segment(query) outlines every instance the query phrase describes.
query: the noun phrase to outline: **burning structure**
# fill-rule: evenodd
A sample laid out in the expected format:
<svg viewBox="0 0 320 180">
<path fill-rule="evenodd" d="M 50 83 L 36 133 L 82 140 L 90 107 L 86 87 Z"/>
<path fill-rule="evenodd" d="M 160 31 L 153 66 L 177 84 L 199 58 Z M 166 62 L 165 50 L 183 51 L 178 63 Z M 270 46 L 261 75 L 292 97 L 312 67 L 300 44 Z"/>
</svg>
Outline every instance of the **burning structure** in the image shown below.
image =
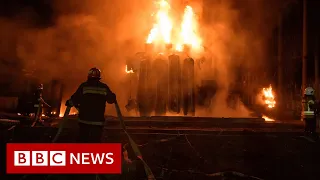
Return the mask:
<svg viewBox="0 0 320 180">
<path fill-rule="evenodd" d="M 184 115 L 195 116 L 196 96 L 195 79 L 197 74 L 195 64 L 204 62 L 205 57 L 205 53 L 199 33 L 197 16 L 193 9 L 190 5 L 186 5 L 184 11 L 180 24 L 173 23 L 173 21 L 170 17 L 170 4 L 165 0 L 160 0 L 157 4 L 157 13 L 153 14 L 155 22 L 146 39 L 144 52 L 137 53 L 135 57 L 127 60 L 126 71 L 130 76 L 129 78 L 133 79 L 133 76 L 137 77 L 137 97 L 136 95 L 138 109 L 141 116 L 149 116 L 154 112 L 155 115 L 165 115 L 168 109 L 172 113 L 178 114 L 182 111 Z M 129 100 L 128 108 L 132 100 Z"/>
<path fill-rule="evenodd" d="M 186 5 L 180 20 L 173 19 L 171 15 L 172 8 L 167 0 L 161 0 L 156 3 L 157 8 L 156 13 L 151 16 L 154 18 L 154 23 L 146 37 L 144 52 L 139 52 L 133 57 L 128 59 L 125 71 L 130 79 L 130 98 L 127 106 L 127 110 L 138 109 L 140 116 L 149 116 L 154 115 L 158 116 L 167 115 L 182 115 L 195 116 L 196 112 L 196 107 L 203 107 L 209 109 L 212 104 L 212 100 L 219 88 L 217 82 L 217 72 L 220 66 L 216 66 L 214 53 L 207 52 L 204 44 L 206 43 L 201 37 L 201 33 L 199 29 L 199 19 L 192 6 Z M 242 84 L 241 78 L 237 78 L 231 86 L 224 89 L 227 95 L 227 104 L 230 109 L 235 109 L 239 102 L 238 98 L 248 98 L 244 89 L 249 88 Z M 275 98 L 271 87 L 263 89 L 263 102 L 246 104 L 248 106 L 262 105 L 262 109 L 257 110 L 257 112 L 269 111 L 275 107 Z M 240 70 L 237 76 L 244 76 L 240 73 L 242 68 L 236 65 L 234 72 Z"/>
<path fill-rule="evenodd" d="M 54 27 L 44 30 L 33 29 L 23 30 L 25 33 L 24 37 L 36 37 L 34 38 L 23 38 L 18 36 L 19 56 L 27 70 L 29 66 L 40 70 L 34 74 L 43 82 L 55 78 L 61 79 L 66 85 L 61 107 L 63 113 L 65 100 L 71 95 L 87 70 L 94 65 L 99 66 L 104 74 L 103 78 L 117 94 L 118 99 L 121 105 L 125 105 L 127 98 L 128 90 L 130 92 L 127 110 L 139 109 L 141 115 L 148 115 L 153 114 L 160 115 L 185 114 L 189 115 L 230 117 L 249 116 L 246 110 L 251 100 L 247 103 L 238 101 L 236 107 L 241 103 L 246 105 L 242 114 L 228 103 L 239 97 L 233 98 L 228 97 L 234 87 L 243 91 L 248 91 L 246 97 L 240 97 L 242 101 L 254 96 L 259 92 L 251 92 L 254 81 L 249 78 L 238 78 L 237 76 L 245 77 L 244 74 L 259 68 L 256 61 L 262 61 L 264 48 L 262 38 L 252 34 L 252 23 L 238 23 L 246 20 L 245 15 L 238 13 L 238 8 L 227 2 L 222 3 L 213 1 L 187 1 L 194 4 L 185 4 L 181 5 L 181 1 L 165 0 L 156 0 L 143 3 L 137 1 L 136 11 L 129 12 L 123 8 L 132 9 L 131 5 L 124 7 L 124 1 L 117 1 L 117 6 L 122 8 L 122 14 L 125 19 L 118 21 L 112 18 L 110 27 L 107 17 L 114 17 L 119 12 L 107 11 L 101 6 L 103 12 L 90 15 L 63 15 L 57 19 Z M 68 64 L 75 58 L 79 65 L 76 69 Z M 156 2 L 154 13 L 149 12 L 151 2 Z M 145 44 L 145 50 L 128 59 L 124 58 L 144 49 L 141 45 Z M 111 108 L 107 108 L 106 114 L 116 115 Z M 146 18 L 152 13 L 152 22 L 146 23 Z M 32 45 L 33 51 L 29 51 L 27 47 Z M 140 14 L 136 14 L 141 12 L 142 4 L 145 11 Z M 87 39 L 91 42 L 88 49 Z M 90 8 L 100 12 L 99 8 Z M 124 115 L 135 115 L 131 112 Z M 200 22 L 197 14 L 201 14 Z M 250 73 L 257 77 L 258 73 Z M 52 111 L 59 115 L 59 111 Z M 67 72 L 70 76 L 64 77 Z M 253 46 L 256 51 L 251 51 Z M 238 72 L 238 68 L 244 70 Z M 260 33 L 259 29 L 254 31 Z M 250 22 L 253 17 L 249 17 Z M 62 66 L 64 71 L 61 73 Z"/>
</svg>

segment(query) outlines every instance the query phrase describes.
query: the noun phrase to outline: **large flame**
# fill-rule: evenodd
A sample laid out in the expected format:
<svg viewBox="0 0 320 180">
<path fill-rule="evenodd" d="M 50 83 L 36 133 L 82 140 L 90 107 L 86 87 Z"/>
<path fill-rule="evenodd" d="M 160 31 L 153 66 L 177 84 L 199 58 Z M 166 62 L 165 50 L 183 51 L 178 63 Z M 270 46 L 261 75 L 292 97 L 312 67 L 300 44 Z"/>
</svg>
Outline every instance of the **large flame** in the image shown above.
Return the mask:
<svg viewBox="0 0 320 180">
<path fill-rule="evenodd" d="M 156 14 L 156 22 L 150 32 L 148 36 L 147 41 L 148 44 L 155 43 L 165 43 L 167 44 L 171 43 L 171 37 L 172 27 L 173 29 L 172 21 L 170 18 L 169 13 L 170 7 L 169 3 L 165 0 L 161 0 L 158 2 L 159 8 L 159 9 L 157 13 Z"/>
<path fill-rule="evenodd" d="M 200 50 L 202 41 L 197 34 L 198 29 L 198 25 L 195 14 L 191 6 L 186 6 L 184 12 L 183 20 L 181 24 L 181 29 L 180 33 L 179 40 L 176 46 L 176 50 L 181 51 L 183 50 L 183 45 L 187 45 L 191 47 L 193 49 L 195 49 Z"/>
<path fill-rule="evenodd" d="M 157 12 L 151 16 L 155 17 L 155 21 L 146 39 L 146 43 L 154 45 L 157 47 L 157 51 L 161 51 L 154 53 L 162 53 L 161 50 L 168 49 L 173 49 L 180 52 L 184 50 L 184 47 L 188 47 L 190 53 L 202 53 L 203 48 L 202 47 L 202 40 L 199 35 L 198 30 L 198 20 L 196 15 L 192 7 L 188 5 L 184 8 L 184 13 L 182 16 L 182 22 L 173 22 L 172 18 L 170 17 L 170 13 L 171 7 L 167 0 L 159 0 L 156 2 L 157 8 Z M 129 74 L 135 72 L 131 69 L 126 66 L 125 72 Z M 179 19 L 178 17 L 173 19 Z M 175 32 L 175 34 L 172 33 Z"/>
<path fill-rule="evenodd" d="M 183 17 L 181 23 L 175 23 L 177 26 L 172 25 L 174 24 L 170 15 L 170 4 L 165 0 L 160 0 L 158 3 L 158 11 L 156 14 L 156 21 L 151 29 L 146 42 L 148 44 L 174 44 L 176 50 L 182 52 L 184 45 L 190 46 L 191 50 L 200 50 L 202 46 L 201 45 L 202 41 L 198 34 L 198 22 L 196 16 L 192 7 L 188 5 L 185 7 Z M 177 32 L 177 34 L 172 34 L 173 32 Z M 172 30 L 175 28 L 175 31 Z"/>
<path fill-rule="evenodd" d="M 276 104 L 275 98 L 274 95 L 271 84 L 269 87 L 270 88 L 263 88 L 263 96 L 264 102 L 267 106 L 269 108 L 274 108 Z"/>
</svg>

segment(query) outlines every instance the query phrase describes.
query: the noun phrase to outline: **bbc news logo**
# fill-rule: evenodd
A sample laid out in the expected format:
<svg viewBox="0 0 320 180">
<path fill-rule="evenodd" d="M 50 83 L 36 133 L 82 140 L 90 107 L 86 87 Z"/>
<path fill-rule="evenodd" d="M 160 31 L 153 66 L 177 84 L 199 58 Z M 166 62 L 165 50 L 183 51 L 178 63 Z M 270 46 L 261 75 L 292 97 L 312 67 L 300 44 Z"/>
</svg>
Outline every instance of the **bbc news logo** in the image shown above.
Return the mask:
<svg viewBox="0 0 320 180">
<path fill-rule="evenodd" d="M 62 174 L 66 173 L 71 174 L 121 174 L 121 169 L 122 156 L 121 144 L 77 144 L 69 143 L 71 144 L 39 143 L 30 143 L 26 144 L 14 143 L 9 143 L 7 146 L 7 174 L 46 174 L 48 173 L 55 174 L 53 173 Z"/>
<path fill-rule="evenodd" d="M 14 166 L 66 166 L 66 151 L 14 151 Z M 114 162 L 113 157 L 112 159 L 113 153 L 79 153 L 73 154 L 75 153 L 70 153 L 70 164 L 90 164 L 92 161 L 92 164 L 113 164 Z"/>
</svg>

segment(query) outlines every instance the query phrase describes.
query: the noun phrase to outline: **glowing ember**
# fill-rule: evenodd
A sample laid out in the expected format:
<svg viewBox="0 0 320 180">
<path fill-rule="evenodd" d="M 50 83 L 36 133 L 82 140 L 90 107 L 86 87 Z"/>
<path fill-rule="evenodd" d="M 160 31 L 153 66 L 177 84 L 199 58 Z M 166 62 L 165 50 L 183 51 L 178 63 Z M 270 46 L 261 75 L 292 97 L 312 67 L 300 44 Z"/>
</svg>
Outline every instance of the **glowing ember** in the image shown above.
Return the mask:
<svg viewBox="0 0 320 180">
<path fill-rule="evenodd" d="M 132 68 L 129 70 L 128 71 L 128 66 L 126 64 L 126 67 L 125 72 L 128 73 L 134 73 L 133 69 Z"/>
<path fill-rule="evenodd" d="M 267 106 L 269 108 L 274 108 L 276 103 L 272 89 L 272 87 L 270 84 L 269 88 L 263 88 L 263 98 L 264 102 Z"/>
<path fill-rule="evenodd" d="M 265 119 L 265 121 L 275 121 L 275 120 L 266 116 L 261 117 Z"/>
</svg>

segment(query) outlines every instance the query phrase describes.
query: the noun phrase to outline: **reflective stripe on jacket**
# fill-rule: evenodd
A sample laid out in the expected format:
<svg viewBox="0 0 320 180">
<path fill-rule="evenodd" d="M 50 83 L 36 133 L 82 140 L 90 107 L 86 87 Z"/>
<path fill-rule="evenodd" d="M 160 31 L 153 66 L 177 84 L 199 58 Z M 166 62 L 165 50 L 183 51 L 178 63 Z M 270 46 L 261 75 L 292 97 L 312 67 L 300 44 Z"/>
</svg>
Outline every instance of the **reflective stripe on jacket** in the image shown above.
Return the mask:
<svg viewBox="0 0 320 180">
<path fill-rule="evenodd" d="M 307 116 L 313 115 L 311 116 L 315 115 L 314 111 L 303 111 L 303 114 Z"/>
<path fill-rule="evenodd" d="M 107 88 L 95 87 L 83 87 L 83 94 L 95 94 L 102 95 L 106 96 L 108 94 L 108 90 Z"/>
<path fill-rule="evenodd" d="M 315 101 L 310 97 L 304 97 L 306 98 L 302 101 L 303 105 L 303 109 L 304 111 L 302 113 L 303 118 L 314 118 L 315 114 L 315 110 L 316 109 L 312 108 L 315 103 Z"/>
<path fill-rule="evenodd" d="M 104 116 L 105 112 L 106 102 L 111 103 L 109 104 L 114 103 L 116 99 L 115 94 L 111 91 L 107 85 L 103 83 L 98 80 L 88 80 L 80 85 L 75 93 L 70 98 L 73 104 L 73 105 L 79 109 L 79 118 L 83 121 L 85 120 L 87 122 L 94 120 L 93 124 L 97 124 L 96 122 L 101 122 L 103 123 L 98 123 L 99 124 L 104 124 L 105 118 Z"/>
</svg>

